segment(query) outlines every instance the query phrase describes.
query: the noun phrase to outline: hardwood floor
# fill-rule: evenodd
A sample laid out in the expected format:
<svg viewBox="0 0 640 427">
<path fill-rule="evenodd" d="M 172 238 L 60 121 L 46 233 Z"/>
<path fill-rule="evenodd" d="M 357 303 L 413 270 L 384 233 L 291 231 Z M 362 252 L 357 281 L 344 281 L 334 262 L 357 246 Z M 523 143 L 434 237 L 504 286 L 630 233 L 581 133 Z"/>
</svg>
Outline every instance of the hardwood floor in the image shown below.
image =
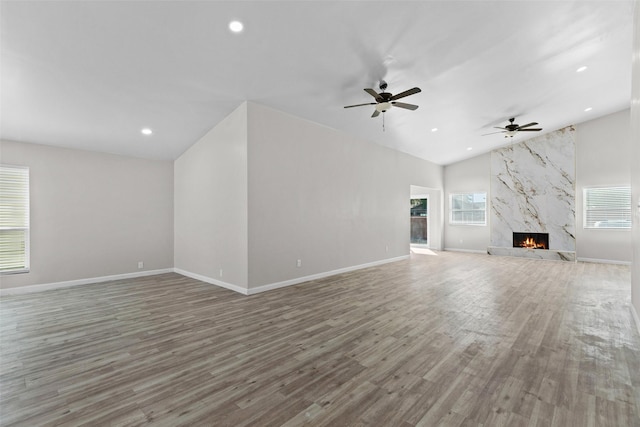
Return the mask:
<svg viewBox="0 0 640 427">
<path fill-rule="evenodd" d="M 411 259 L 247 297 L 173 273 L 3 298 L 0 304 L 1 327 L 0 392 L 0 425 L 89 425 L 342 426 L 640 426 L 640 339 L 630 311 L 629 268 L 625 266 L 545 261 L 443 252 L 436 256 L 412 255 Z"/>
</svg>

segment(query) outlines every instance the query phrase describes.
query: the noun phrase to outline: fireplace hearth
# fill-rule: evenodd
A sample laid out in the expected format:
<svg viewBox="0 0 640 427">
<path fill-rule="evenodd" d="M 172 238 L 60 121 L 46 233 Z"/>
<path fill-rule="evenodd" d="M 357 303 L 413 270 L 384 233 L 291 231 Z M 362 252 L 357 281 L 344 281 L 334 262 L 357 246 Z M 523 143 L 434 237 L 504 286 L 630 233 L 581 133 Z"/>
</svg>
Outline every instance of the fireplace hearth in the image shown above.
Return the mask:
<svg viewBox="0 0 640 427">
<path fill-rule="evenodd" d="M 513 247 L 516 248 L 541 249 L 549 249 L 549 233 L 522 232 L 513 232 Z"/>
</svg>

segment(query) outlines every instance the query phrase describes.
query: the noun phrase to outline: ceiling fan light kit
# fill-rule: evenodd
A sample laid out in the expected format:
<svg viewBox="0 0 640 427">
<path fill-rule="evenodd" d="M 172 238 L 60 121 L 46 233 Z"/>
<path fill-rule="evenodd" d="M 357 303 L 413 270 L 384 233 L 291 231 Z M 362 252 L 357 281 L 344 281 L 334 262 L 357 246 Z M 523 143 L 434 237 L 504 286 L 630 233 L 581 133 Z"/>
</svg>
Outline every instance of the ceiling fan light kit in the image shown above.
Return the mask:
<svg viewBox="0 0 640 427">
<path fill-rule="evenodd" d="M 392 104 L 388 102 L 381 102 L 376 105 L 375 108 L 378 112 L 385 112 L 389 109 L 390 109 Z"/>
<path fill-rule="evenodd" d="M 344 108 L 349 108 L 370 105 L 374 105 L 375 110 L 371 117 L 373 118 L 377 117 L 380 113 L 384 113 L 393 107 L 397 107 L 410 110 L 416 110 L 419 105 L 396 102 L 396 100 L 421 92 L 420 88 L 416 87 L 394 95 L 386 91 L 388 84 L 383 80 L 379 82 L 379 87 L 382 92 L 378 93 L 374 89 L 366 88 L 363 90 L 374 98 L 376 102 L 375 102 L 345 106 Z"/>
</svg>

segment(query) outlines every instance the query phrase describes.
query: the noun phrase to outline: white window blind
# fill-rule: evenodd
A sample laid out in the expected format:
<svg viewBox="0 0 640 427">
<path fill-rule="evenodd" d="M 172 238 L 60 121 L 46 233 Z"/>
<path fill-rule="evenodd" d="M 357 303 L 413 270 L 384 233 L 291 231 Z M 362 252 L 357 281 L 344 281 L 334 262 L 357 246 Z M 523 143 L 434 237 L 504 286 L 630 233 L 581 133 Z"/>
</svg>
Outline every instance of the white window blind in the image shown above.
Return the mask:
<svg viewBox="0 0 640 427">
<path fill-rule="evenodd" d="M 595 188 L 585 188 L 583 192 L 584 196 L 584 219 L 583 224 L 584 228 L 631 228 L 631 191 L 630 187 L 599 187 Z"/>
<path fill-rule="evenodd" d="M 27 167 L 0 165 L 0 272 L 5 273 L 26 272 L 29 268 L 29 171 Z"/>
<path fill-rule="evenodd" d="M 459 225 L 486 225 L 486 193 L 452 193 L 450 196 L 450 211 L 449 220 L 450 224 Z"/>
</svg>

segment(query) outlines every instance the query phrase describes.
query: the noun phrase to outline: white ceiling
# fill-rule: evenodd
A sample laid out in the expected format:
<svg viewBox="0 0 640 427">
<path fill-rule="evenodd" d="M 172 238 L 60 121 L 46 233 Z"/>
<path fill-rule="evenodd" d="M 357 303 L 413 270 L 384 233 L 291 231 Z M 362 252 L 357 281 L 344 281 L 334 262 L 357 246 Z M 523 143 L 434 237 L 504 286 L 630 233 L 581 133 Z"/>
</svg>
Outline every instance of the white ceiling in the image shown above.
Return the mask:
<svg viewBox="0 0 640 427">
<path fill-rule="evenodd" d="M 5 139 L 86 149 L 149 158 L 174 159 L 245 100 L 263 104 L 440 164 L 448 164 L 536 134 L 531 132 L 507 140 L 500 134 L 483 136 L 515 115 L 517 124 L 539 121 L 544 133 L 630 107 L 633 0 L 585 1 L 448 1 L 83 1 L 1 1 L 1 137 Z M 380 118 L 372 119 L 373 106 L 343 109 L 347 105 L 373 101 L 363 88 L 377 88 L 382 77 L 394 94 L 418 85 L 423 91 L 402 101 L 421 105 L 415 112 L 396 108 L 385 113 L 385 133 Z M 246 28 L 240 35 L 229 32 L 228 23 L 234 19 L 242 20 Z M 153 128 L 153 136 L 142 136 L 142 127 Z M 579 74 L 575 70 L 584 64 L 589 69 Z"/>
</svg>

